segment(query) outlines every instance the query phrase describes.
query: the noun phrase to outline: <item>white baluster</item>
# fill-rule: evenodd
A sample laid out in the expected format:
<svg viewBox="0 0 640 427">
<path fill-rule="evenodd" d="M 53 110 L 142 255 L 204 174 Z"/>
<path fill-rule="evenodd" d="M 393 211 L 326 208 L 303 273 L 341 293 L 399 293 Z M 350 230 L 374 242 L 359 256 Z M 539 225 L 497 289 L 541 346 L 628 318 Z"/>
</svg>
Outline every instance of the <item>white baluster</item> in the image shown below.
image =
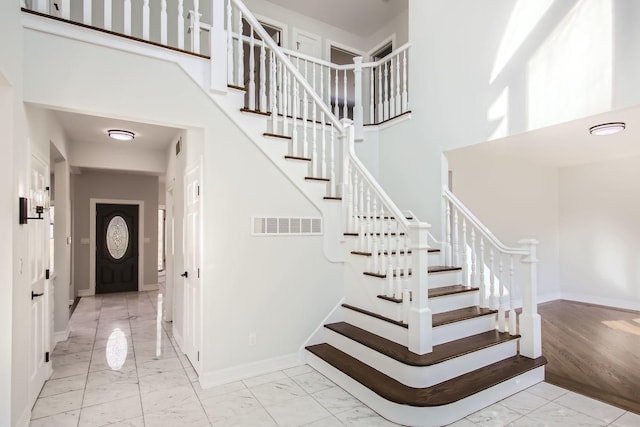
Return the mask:
<svg viewBox="0 0 640 427">
<path fill-rule="evenodd" d="M 199 0 L 193 0 L 194 4 L 194 12 L 193 29 L 192 27 L 193 35 L 192 33 L 193 38 L 192 51 L 196 53 L 201 53 L 200 46 L 200 17 L 199 4 Z M 165 36 L 165 40 L 162 44 L 166 44 L 166 35 Z M 166 27 L 166 17 L 164 21 Z M 166 33 L 166 28 L 164 32 Z"/>
<path fill-rule="evenodd" d="M 460 253 L 460 248 L 459 225 L 459 221 L 458 212 L 455 208 L 453 219 L 453 232 L 454 254 L 454 263 L 453 265 L 457 267 L 461 266 Z"/>
<path fill-rule="evenodd" d="M 389 119 L 389 63 L 387 60 L 384 64 L 384 104 L 383 108 L 384 114 L 384 118 L 385 120 Z"/>
<path fill-rule="evenodd" d="M 289 133 L 288 125 L 289 107 L 290 109 L 289 100 L 290 94 L 289 77 L 289 73 L 286 67 L 280 62 L 279 63 L 280 68 L 283 74 L 283 86 L 284 84 L 282 100 L 283 104 L 282 110 L 283 118 L 283 135 L 290 135 L 293 133 Z M 292 154 L 296 152 L 293 150 Z"/>
<path fill-rule="evenodd" d="M 309 156 L 308 125 L 308 95 L 307 91 L 303 87 L 303 150 L 303 157 L 308 158 Z M 304 60 L 304 71 L 303 75 L 305 81 L 308 81 L 307 72 L 308 72 L 307 61 L 308 60 Z"/>
<path fill-rule="evenodd" d="M 509 294 L 509 331 L 510 335 L 517 335 L 517 322 L 515 309 L 514 304 L 513 284 L 514 282 L 514 264 L 513 255 L 510 255 L 509 260 L 509 288 L 508 286 Z"/>
<path fill-rule="evenodd" d="M 484 244 L 484 238 L 480 235 L 479 252 L 479 267 L 480 271 L 479 276 L 480 281 L 479 286 L 479 294 L 480 307 L 486 307 L 487 296 L 486 295 L 485 272 Z"/>
<path fill-rule="evenodd" d="M 32 0 L 32 9 L 36 11 L 44 14 L 48 14 L 49 12 L 49 8 L 48 1 L 44 0 L 36 0 L 34 1 Z"/>
<path fill-rule="evenodd" d="M 351 231 L 355 229 L 354 208 L 354 186 L 353 177 L 351 172 L 351 168 L 349 165 L 347 173 L 347 193 L 345 196 L 347 200 L 342 203 L 346 203 L 347 209 L 347 231 Z"/>
<path fill-rule="evenodd" d="M 378 123 L 384 121 L 383 97 L 382 76 L 382 69 L 381 65 L 377 67 L 378 81 Z"/>
<path fill-rule="evenodd" d="M 292 112 L 292 139 L 294 148 L 294 152 L 296 156 L 300 155 L 300 141 L 298 140 L 297 125 L 298 111 L 298 107 L 299 103 L 298 84 L 297 80 L 291 76 L 291 83 L 293 87 Z M 296 58 L 296 68 L 299 69 L 299 64 Z"/>
<path fill-rule="evenodd" d="M 495 275 L 494 254 L 494 250 L 492 245 L 489 254 L 489 279 L 490 283 L 489 306 L 490 309 L 495 309 Z"/>
<path fill-rule="evenodd" d="M 321 168 L 320 177 L 327 177 L 326 149 L 327 142 L 326 139 L 326 129 L 325 112 L 320 112 L 321 120 L 321 132 L 322 138 L 321 145 L 322 143 L 321 157 L 321 161 L 320 170 Z"/>
<path fill-rule="evenodd" d="M 61 16 L 63 19 L 70 20 L 70 0 L 62 0 L 61 3 Z M 24 5 L 25 1 L 21 1 L 22 7 L 26 7 Z"/>
<path fill-rule="evenodd" d="M 331 134 L 330 155 L 330 181 L 331 195 L 333 196 L 337 195 L 335 188 L 337 184 L 335 171 L 336 169 L 335 142 L 335 134 L 336 132 L 332 123 L 330 129 Z"/>
<path fill-rule="evenodd" d="M 347 93 L 348 87 L 347 80 L 347 71 L 345 68 L 343 78 L 343 114 L 341 118 L 347 118 L 349 117 L 348 112 Z"/>
<path fill-rule="evenodd" d="M 228 70 L 227 75 L 228 83 L 238 86 L 240 86 L 239 82 L 236 83 L 234 80 L 234 63 L 233 40 L 232 15 L 232 9 L 231 0 L 227 0 L 226 13 L 227 43 L 227 64 Z M 184 47 L 184 28 L 179 33 L 179 37 L 182 37 L 182 44 Z M 184 0 L 180 0 L 181 4 Z"/>
<path fill-rule="evenodd" d="M 372 272 L 378 274 L 380 273 L 380 266 L 378 242 L 374 235 L 372 242 L 371 256 L 372 264 Z"/>
<path fill-rule="evenodd" d="M 399 267 L 399 264 L 397 264 L 396 271 L 396 276 L 394 279 L 394 298 L 400 299 L 403 298 L 403 292 L 404 288 L 403 283 L 403 279 L 402 272 Z M 397 257 L 396 259 L 398 261 L 399 261 Z"/>
<path fill-rule="evenodd" d="M 334 115 L 339 118 L 340 117 L 339 112 L 339 102 L 338 98 L 339 90 L 338 91 L 339 72 L 337 68 L 335 71 L 335 91 L 334 98 L 335 96 L 334 103 Z"/>
<path fill-rule="evenodd" d="M 394 57 L 389 58 L 390 68 L 389 92 L 389 118 L 396 116 L 395 107 L 395 95 L 394 91 L 395 87 L 395 79 L 396 71 L 394 65 Z"/>
<path fill-rule="evenodd" d="M 233 53 L 232 48 L 232 34 L 230 22 L 231 17 L 230 14 L 230 4 L 229 2 L 227 13 L 227 27 L 229 30 L 227 34 L 227 60 L 228 64 L 227 77 L 230 78 L 233 74 L 233 64 L 232 57 Z M 184 49 L 184 0 L 178 0 L 178 12 L 177 25 L 178 47 L 180 49 Z"/>
<path fill-rule="evenodd" d="M 473 227 L 471 230 L 471 269 L 470 282 L 469 287 L 474 287 L 477 283 L 477 262 L 476 243 L 476 239 L 475 230 Z"/>
<path fill-rule="evenodd" d="M 395 102 L 395 113 L 396 115 L 400 115 L 402 113 L 401 109 L 401 105 L 400 82 L 400 55 L 395 56 L 396 64 L 396 79 Z"/>
<path fill-rule="evenodd" d="M 92 25 L 92 0 L 83 0 L 83 20 L 82 22 L 86 25 Z M 150 0 L 145 0 L 145 4 L 146 4 L 148 9 L 148 1 Z M 147 29 L 148 27 L 148 13 L 147 15 Z M 147 38 L 148 40 L 148 35 Z"/>
<path fill-rule="evenodd" d="M 127 35 L 131 35 L 131 0 L 124 0 L 123 4 L 123 8 L 124 34 Z"/>
<path fill-rule="evenodd" d="M 403 303 L 402 301 L 403 309 L 403 318 L 402 320 L 405 324 L 408 323 L 409 313 L 411 306 L 411 293 L 409 289 L 404 289 L 403 292 Z"/>
<path fill-rule="evenodd" d="M 316 121 L 317 121 L 317 103 L 313 100 L 313 111 L 311 119 L 312 131 L 312 168 L 314 176 L 318 176 L 323 177 L 321 168 L 319 168 L 319 161 L 317 142 L 317 131 L 318 129 Z M 316 92 L 316 64 L 312 64 L 313 73 L 312 74 L 313 82 L 312 87 L 314 92 Z"/>
<path fill-rule="evenodd" d="M 370 82 L 369 105 L 369 120 L 368 124 L 372 124 L 375 123 L 374 108 L 375 103 L 374 94 L 374 82 L 375 80 L 374 69 L 372 66 L 370 69 Z"/>
<path fill-rule="evenodd" d="M 452 222 L 451 211 L 451 204 L 447 200 L 446 205 L 446 220 L 445 224 L 446 232 L 445 231 L 446 239 L 445 264 L 450 266 L 453 264 L 452 253 L 452 233 L 451 226 Z"/>
<path fill-rule="evenodd" d="M 319 76 L 320 88 L 320 92 L 319 94 L 321 99 L 324 100 L 325 100 L 324 89 L 324 66 L 320 65 L 320 72 Z M 327 105 L 331 105 L 329 104 L 327 103 Z M 315 77 L 314 80 L 315 82 Z"/>
<path fill-rule="evenodd" d="M 265 45 L 264 41 L 261 42 L 260 53 L 260 100 L 259 111 L 267 111 L 266 84 L 266 54 Z"/>
<path fill-rule="evenodd" d="M 501 332 L 505 332 L 506 330 L 505 311 L 504 302 L 504 287 L 503 262 L 503 258 L 501 254 L 499 254 L 498 273 L 499 298 L 498 303 L 498 330 Z"/>
<path fill-rule="evenodd" d="M 269 86 L 270 97 L 269 104 L 271 108 L 272 130 L 273 134 L 278 134 L 278 113 L 279 115 L 277 92 L 279 84 L 278 83 L 278 77 L 277 70 L 276 59 L 274 51 L 270 51 L 269 64 L 270 73 Z"/>
<path fill-rule="evenodd" d="M 160 24 L 160 43 L 166 46 L 167 42 L 167 4 L 166 0 L 161 1 Z"/>
<path fill-rule="evenodd" d="M 384 294 L 385 295 L 389 297 L 393 297 L 394 295 L 394 275 L 393 266 L 391 262 L 391 260 L 389 260 L 387 264 L 386 273 L 386 288 Z"/>
<path fill-rule="evenodd" d="M 462 268 L 463 286 L 469 287 L 469 269 L 467 245 L 467 226 L 465 217 L 463 215 L 462 222 L 462 244 L 461 242 L 462 250 L 462 262 L 460 265 Z"/>
<path fill-rule="evenodd" d="M 367 188 L 366 195 L 366 204 L 367 208 L 366 212 L 367 228 L 367 252 L 371 252 L 372 242 L 372 237 L 373 229 L 372 231 L 371 212 L 371 195 L 370 190 L 371 189 Z"/>
<path fill-rule="evenodd" d="M 112 0 L 104 0 L 104 19 L 103 28 L 110 31 L 112 28 Z"/>
<path fill-rule="evenodd" d="M 236 19 L 237 19 L 238 37 L 238 45 L 236 63 L 237 76 L 236 79 L 238 86 L 242 87 L 246 87 L 244 79 L 244 49 L 243 30 L 244 22 L 243 24 L 242 12 L 238 11 Z"/>
<path fill-rule="evenodd" d="M 249 75 L 248 98 L 249 103 L 248 107 L 251 111 L 256 109 L 255 72 L 255 42 L 254 31 L 252 27 L 250 27 L 249 46 Z"/>
<path fill-rule="evenodd" d="M 403 81 L 402 104 L 402 111 L 404 112 L 408 111 L 408 91 L 407 87 L 408 83 L 407 76 L 407 50 L 405 49 L 403 53 Z"/>
</svg>

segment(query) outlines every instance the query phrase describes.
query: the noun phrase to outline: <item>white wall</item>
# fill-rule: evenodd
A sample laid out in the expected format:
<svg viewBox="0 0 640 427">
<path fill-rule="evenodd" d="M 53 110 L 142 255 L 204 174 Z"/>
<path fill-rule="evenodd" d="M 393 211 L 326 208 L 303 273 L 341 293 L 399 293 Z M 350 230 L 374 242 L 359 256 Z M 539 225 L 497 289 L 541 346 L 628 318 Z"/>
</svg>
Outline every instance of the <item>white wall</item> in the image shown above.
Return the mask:
<svg viewBox="0 0 640 427">
<path fill-rule="evenodd" d="M 511 247 L 518 247 L 518 240 L 526 238 L 533 238 L 539 240 L 538 253 L 538 293 L 540 300 L 553 300 L 559 297 L 560 290 L 558 281 L 559 267 L 559 231 L 558 168 L 533 164 L 526 159 L 507 158 L 489 150 L 484 150 L 480 147 L 471 147 L 446 153 L 453 176 L 453 192 L 493 233 L 504 244 Z"/>
<path fill-rule="evenodd" d="M 175 64 L 34 32 L 28 30 L 25 35 L 26 61 L 25 65 L 26 99 L 43 105 L 108 116 L 116 113 L 126 119 L 164 124 L 188 130 L 186 139 L 202 140 L 200 152 L 204 155 L 203 181 L 204 207 L 203 325 L 204 341 L 201 356 L 203 371 L 212 375 L 223 369 L 297 352 L 301 345 L 337 303 L 341 294 L 341 265 L 330 264 L 324 257 L 322 237 L 255 238 L 250 236 L 250 216 L 255 215 L 317 215 L 315 209 L 191 79 Z M 256 332 L 258 345 L 248 349 L 248 332 Z M 187 149 L 186 167 L 200 153 Z M 182 200 L 178 193 L 179 183 L 174 184 L 174 200 Z M 46 75 L 37 70 L 50 69 Z M 53 85 L 59 80 L 67 83 Z"/>
<path fill-rule="evenodd" d="M 460 0 L 454 3 L 444 0 L 409 0 L 409 39 L 413 44 L 410 61 L 410 108 L 413 112 L 413 119 L 383 133 L 380 139 L 380 176 L 383 186 L 401 206 L 408 205 L 422 219 L 430 222 L 439 230 L 439 206 L 437 202 L 441 187 L 440 152 L 637 104 L 640 100 L 640 82 L 634 78 L 640 65 L 640 39 L 636 23 L 640 17 L 640 8 L 635 2 L 606 0 L 600 1 L 579 0 L 547 2 L 517 2 Z M 512 15 L 516 8 L 523 8 L 525 13 Z M 540 19 L 529 22 L 526 18 L 540 15 Z M 538 7 L 544 13 L 534 14 Z"/>
<path fill-rule="evenodd" d="M 136 147 L 131 145 L 105 144 L 99 144 L 87 143 L 87 141 L 73 141 L 71 144 L 70 157 L 69 159 L 72 166 L 79 167 L 137 172 L 145 172 L 150 174 L 159 175 L 164 174 L 165 170 L 165 160 L 163 150 L 145 149 Z"/>
<path fill-rule="evenodd" d="M 569 167 L 560 169 L 560 280 L 563 296 L 568 299 L 640 310 L 640 231 L 640 202 L 638 198 L 640 187 L 638 176 L 640 169 L 640 157 L 629 158 L 587 165 Z"/>
</svg>

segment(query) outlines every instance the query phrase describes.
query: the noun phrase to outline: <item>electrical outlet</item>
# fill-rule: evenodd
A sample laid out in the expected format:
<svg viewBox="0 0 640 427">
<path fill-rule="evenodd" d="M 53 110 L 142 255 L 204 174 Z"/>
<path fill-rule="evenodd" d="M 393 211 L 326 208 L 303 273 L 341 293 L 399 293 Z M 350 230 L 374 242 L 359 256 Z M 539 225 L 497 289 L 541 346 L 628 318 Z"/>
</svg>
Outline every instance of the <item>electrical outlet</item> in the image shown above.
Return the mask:
<svg viewBox="0 0 640 427">
<path fill-rule="evenodd" d="M 251 333 L 250 335 L 249 333 L 249 346 L 255 346 L 256 344 L 256 335 L 255 333 Z"/>
</svg>

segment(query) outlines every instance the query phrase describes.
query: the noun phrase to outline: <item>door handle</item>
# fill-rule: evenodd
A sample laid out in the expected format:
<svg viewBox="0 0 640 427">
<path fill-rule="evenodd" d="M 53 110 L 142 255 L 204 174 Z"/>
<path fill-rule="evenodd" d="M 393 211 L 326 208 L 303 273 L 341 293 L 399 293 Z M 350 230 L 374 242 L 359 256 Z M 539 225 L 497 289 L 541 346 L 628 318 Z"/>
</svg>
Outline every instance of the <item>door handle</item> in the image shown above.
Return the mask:
<svg viewBox="0 0 640 427">
<path fill-rule="evenodd" d="M 180 275 L 181 277 L 188 278 L 188 273 L 186 270 L 184 273 Z"/>
<path fill-rule="evenodd" d="M 31 299 L 33 300 L 34 298 L 42 296 L 45 293 L 34 293 L 32 290 L 31 295 Z"/>
</svg>

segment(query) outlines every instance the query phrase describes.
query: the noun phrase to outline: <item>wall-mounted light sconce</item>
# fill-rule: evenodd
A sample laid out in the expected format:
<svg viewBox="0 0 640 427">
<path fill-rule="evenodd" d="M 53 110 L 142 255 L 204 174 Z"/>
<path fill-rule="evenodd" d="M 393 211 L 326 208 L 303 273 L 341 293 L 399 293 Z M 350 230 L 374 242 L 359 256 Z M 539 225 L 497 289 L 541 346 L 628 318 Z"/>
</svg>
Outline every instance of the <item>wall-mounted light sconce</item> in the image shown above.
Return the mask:
<svg viewBox="0 0 640 427">
<path fill-rule="evenodd" d="M 29 201 L 26 197 L 19 197 L 19 224 L 27 224 L 29 219 L 36 220 L 43 220 L 43 213 L 49 206 L 49 187 L 45 187 L 45 190 L 38 190 L 32 193 L 31 198 L 31 206 L 34 206 L 33 210 L 39 216 L 35 217 L 29 217 L 28 207 Z"/>
</svg>

